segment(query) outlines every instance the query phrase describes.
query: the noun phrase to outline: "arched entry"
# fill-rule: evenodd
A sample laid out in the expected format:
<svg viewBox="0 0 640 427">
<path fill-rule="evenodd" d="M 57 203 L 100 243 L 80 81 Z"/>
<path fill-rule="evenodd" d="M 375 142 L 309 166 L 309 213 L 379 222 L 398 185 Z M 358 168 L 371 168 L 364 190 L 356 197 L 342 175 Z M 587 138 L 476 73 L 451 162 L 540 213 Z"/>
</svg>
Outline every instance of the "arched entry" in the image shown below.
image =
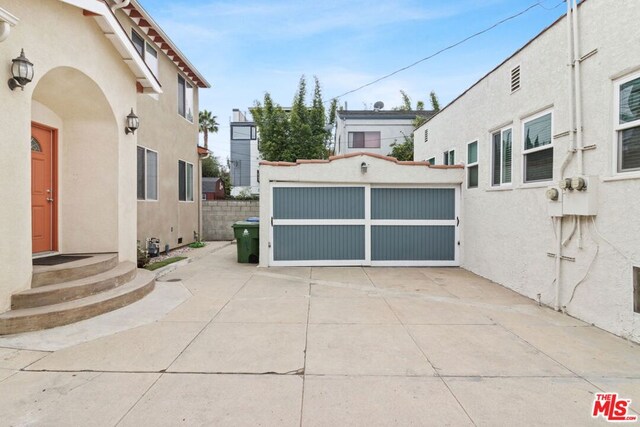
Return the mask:
<svg viewBox="0 0 640 427">
<path fill-rule="evenodd" d="M 98 84 L 79 70 L 68 67 L 60 67 L 49 71 L 39 80 L 33 93 L 32 104 L 32 227 L 33 252 L 53 251 L 68 252 L 116 252 L 118 248 L 118 142 L 117 123 L 110 104 Z"/>
</svg>

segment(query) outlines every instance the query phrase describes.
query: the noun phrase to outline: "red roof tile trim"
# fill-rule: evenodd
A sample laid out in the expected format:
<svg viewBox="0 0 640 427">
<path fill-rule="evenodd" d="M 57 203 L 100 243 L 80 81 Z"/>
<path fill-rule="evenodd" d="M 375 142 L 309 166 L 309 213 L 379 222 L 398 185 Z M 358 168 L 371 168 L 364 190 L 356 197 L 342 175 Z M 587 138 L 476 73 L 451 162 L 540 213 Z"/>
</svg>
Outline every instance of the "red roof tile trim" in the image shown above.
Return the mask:
<svg viewBox="0 0 640 427">
<path fill-rule="evenodd" d="M 301 159 L 294 162 L 280 162 L 262 161 L 258 164 L 269 166 L 296 166 L 300 164 L 320 164 L 329 163 L 335 160 L 339 160 L 347 158 L 362 156 L 367 156 L 376 158 L 387 161 L 390 161 L 400 165 L 415 166 L 424 166 L 436 169 L 464 169 L 464 165 L 432 165 L 426 161 L 398 161 L 396 158 L 374 153 L 358 152 L 357 152 L 336 156 L 331 156 L 328 160 L 320 159 Z"/>
</svg>

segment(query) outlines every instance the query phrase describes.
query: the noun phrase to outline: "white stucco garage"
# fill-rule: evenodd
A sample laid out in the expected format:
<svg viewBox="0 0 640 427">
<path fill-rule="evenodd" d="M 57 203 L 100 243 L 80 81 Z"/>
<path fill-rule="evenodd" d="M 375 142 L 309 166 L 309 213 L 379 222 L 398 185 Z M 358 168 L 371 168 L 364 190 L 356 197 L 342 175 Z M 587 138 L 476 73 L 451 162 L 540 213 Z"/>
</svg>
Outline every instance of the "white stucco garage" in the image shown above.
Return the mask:
<svg viewBox="0 0 640 427">
<path fill-rule="evenodd" d="M 335 156 L 327 160 L 300 160 L 296 163 L 280 162 L 262 162 L 260 166 L 261 186 L 261 224 L 269 224 L 260 228 L 260 265 L 265 266 L 320 266 L 324 265 L 419 266 L 460 266 L 460 188 L 464 171 L 462 166 L 432 166 L 427 162 L 400 162 L 391 157 L 368 153 L 353 153 L 342 156 Z"/>
</svg>

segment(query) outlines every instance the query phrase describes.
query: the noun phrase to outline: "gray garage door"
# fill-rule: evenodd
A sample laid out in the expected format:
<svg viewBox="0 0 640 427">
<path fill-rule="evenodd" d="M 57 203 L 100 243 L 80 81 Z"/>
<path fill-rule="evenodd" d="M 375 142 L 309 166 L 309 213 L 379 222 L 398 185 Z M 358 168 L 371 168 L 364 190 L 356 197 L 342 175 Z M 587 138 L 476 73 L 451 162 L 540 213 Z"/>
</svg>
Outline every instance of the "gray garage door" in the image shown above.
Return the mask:
<svg viewBox="0 0 640 427">
<path fill-rule="evenodd" d="M 366 185 L 338 186 L 299 185 L 280 183 L 272 187 L 272 212 L 270 236 L 271 248 L 270 265 L 389 265 L 393 266 L 410 265 L 451 266 L 458 265 L 458 189 L 454 187 L 442 187 L 434 188 L 378 187 Z"/>
</svg>

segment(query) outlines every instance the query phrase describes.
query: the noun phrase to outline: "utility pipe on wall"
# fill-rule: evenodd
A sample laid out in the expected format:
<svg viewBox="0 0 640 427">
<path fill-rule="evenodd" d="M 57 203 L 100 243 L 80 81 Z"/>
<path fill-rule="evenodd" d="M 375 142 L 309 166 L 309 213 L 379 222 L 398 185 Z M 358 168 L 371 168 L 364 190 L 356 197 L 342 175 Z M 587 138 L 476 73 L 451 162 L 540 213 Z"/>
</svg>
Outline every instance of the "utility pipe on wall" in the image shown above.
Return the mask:
<svg viewBox="0 0 640 427">
<path fill-rule="evenodd" d="M 584 175 L 583 152 L 584 150 L 582 124 L 583 126 L 582 109 L 581 82 L 581 69 L 579 35 L 579 13 L 577 4 L 577 0 L 573 0 L 573 10 L 572 14 L 573 34 L 574 78 L 575 94 L 576 135 L 577 150 L 578 158 L 578 175 Z"/>
<path fill-rule="evenodd" d="M 555 271 L 556 294 L 554 306 L 555 310 L 559 311 L 561 307 L 560 300 L 561 292 L 561 288 L 560 284 L 561 280 L 561 267 L 562 235 L 562 226 L 563 218 L 559 216 L 556 220 L 557 228 L 556 235 L 557 233 L 556 246 Z"/>
</svg>

